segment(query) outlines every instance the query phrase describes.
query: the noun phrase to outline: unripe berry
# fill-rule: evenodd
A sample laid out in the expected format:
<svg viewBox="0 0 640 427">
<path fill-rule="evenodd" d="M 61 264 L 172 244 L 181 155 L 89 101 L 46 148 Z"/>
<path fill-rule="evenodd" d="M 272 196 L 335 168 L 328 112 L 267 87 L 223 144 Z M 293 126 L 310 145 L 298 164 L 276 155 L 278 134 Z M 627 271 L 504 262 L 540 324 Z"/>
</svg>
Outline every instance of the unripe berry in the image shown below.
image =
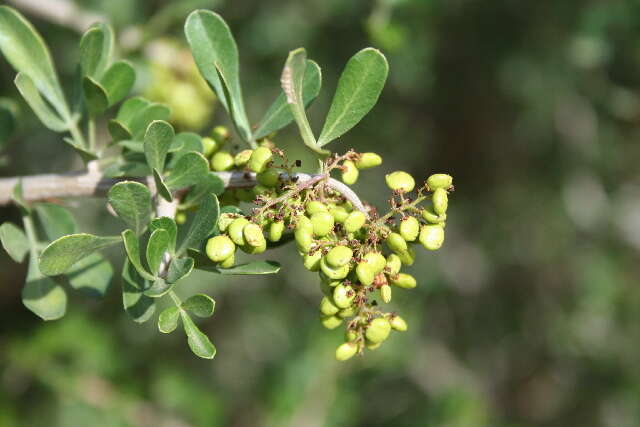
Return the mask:
<svg viewBox="0 0 640 427">
<path fill-rule="evenodd" d="M 276 221 L 272 223 L 271 223 L 269 227 L 269 232 L 268 237 L 271 242 L 277 242 L 281 239 L 285 226 L 283 221 Z"/>
<path fill-rule="evenodd" d="M 448 206 L 448 195 L 445 189 L 439 188 L 433 192 L 432 196 L 433 208 L 436 214 L 440 215 L 444 214 L 447 210 Z"/>
<path fill-rule="evenodd" d="M 344 207 L 340 206 L 336 206 L 331 208 L 330 208 L 329 212 L 333 215 L 335 222 L 341 223 L 345 222 L 349 215 L 349 214 Z"/>
<path fill-rule="evenodd" d="M 219 217 L 217 226 L 220 232 L 225 232 L 228 228 L 231 223 L 236 219 L 236 216 L 232 214 L 228 213 L 222 213 Z"/>
<path fill-rule="evenodd" d="M 217 143 L 213 138 L 205 137 L 202 138 L 203 150 L 203 155 L 208 158 L 221 147 L 221 144 Z"/>
<path fill-rule="evenodd" d="M 230 134 L 228 129 L 224 126 L 217 126 L 212 129 L 211 133 L 211 137 L 218 142 L 218 143 L 223 144 L 230 138 Z"/>
<path fill-rule="evenodd" d="M 356 160 L 355 164 L 358 169 L 368 169 L 373 167 L 378 166 L 382 163 L 382 158 L 378 154 L 371 152 L 362 153 L 358 159 Z"/>
<path fill-rule="evenodd" d="M 306 253 L 303 257 L 303 264 L 306 269 L 314 272 L 320 270 L 320 263 L 322 256 L 321 251 L 317 251 L 312 255 Z"/>
<path fill-rule="evenodd" d="M 251 190 L 254 196 L 267 195 L 272 196 L 274 195 L 274 191 L 270 188 L 261 184 L 257 184 Z"/>
<path fill-rule="evenodd" d="M 313 225 L 311 221 L 308 217 L 304 215 L 301 215 L 296 218 L 296 222 L 295 229 L 298 230 L 304 230 L 309 232 L 313 232 Z"/>
<path fill-rule="evenodd" d="M 335 356 L 338 361 L 345 361 L 349 359 L 354 356 L 357 352 L 358 348 L 357 344 L 350 342 L 345 342 L 339 346 L 336 350 Z"/>
<path fill-rule="evenodd" d="M 336 246 L 329 251 L 325 257 L 328 265 L 335 268 L 343 266 L 349 263 L 353 255 L 353 251 L 349 248 L 345 246 Z"/>
<path fill-rule="evenodd" d="M 333 300 L 336 306 L 340 308 L 345 308 L 349 307 L 352 303 L 355 297 L 355 293 L 352 287 L 348 285 L 340 284 L 334 288 L 333 293 Z"/>
<path fill-rule="evenodd" d="M 250 159 L 248 163 L 250 169 L 257 173 L 261 173 L 266 169 L 267 165 L 271 160 L 273 156 L 271 149 L 264 146 L 262 146 L 255 149 L 251 155 Z"/>
<path fill-rule="evenodd" d="M 381 286 L 380 290 L 380 294 L 382 299 L 385 303 L 389 303 L 391 301 L 392 297 L 392 291 L 391 287 L 387 284 Z"/>
<path fill-rule="evenodd" d="M 233 168 L 234 164 L 234 159 L 232 155 L 227 151 L 217 151 L 211 158 L 211 168 L 215 171 L 227 171 Z"/>
<path fill-rule="evenodd" d="M 400 253 L 404 252 L 408 249 L 407 243 L 403 237 L 399 233 L 391 232 L 387 237 L 385 241 L 387 245 L 393 252 Z"/>
<path fill-rule="evenodd" d="M 445 189 L 445 190 L 450 188 L 452 184 L 452 177 L 447 174 L 434 174 L 429 176 L 427 180 L 427 186 L 432 190 L 439 188 Z"/>
<path fill-rule="evenodd" d="M 439 224 L 431 224 L 422 226 L 420 233 L 419 240 L 426 250 L 435 250 L 439 249 L 442 245 L 444 241 L 445 236 L 443 227 Z"/>
<path fill-rule="evenodd" d="M 366 343 L 365 344 L 367 349 L 372 351 L 375 350 L 381 346 L 381 343 L 374 343 L 370 341 L 366 341 Z"/>
<path fill-rule="evenodd" d="M 399 316 L 395 315 L 397 316 L 392 316 L 389 320 L 391 327 L 395 330 L 403 332 L 408 330 L 408 326 L 405 320 Z"/>
<path fill-rule="evenodd" d="M 339 311 L 338 316 L 343 319 L 345 318 L 352 317 L 356 314 L 356 309 L 352 306 L 350 306 Z"/>
<path fill-rule="evenodd" d="M 387 258 L 386 263 L 386 267 L 388 270 L 390 275 L 394 275 L 399 273 L 402 264 L 401 261 L 400 257 L 396 254 L 390 254 Z"/>
<path fill-rule="evenodd" d="M 325 258 L 322 258 L 320 262 L 320 267 L 323 273 L 329 278 L 335 280 L 339 280 L 344 278 L 348 275 L 350 268 L 348 264 L 340 267 L 334 268 L 327 264 Z"/>
<path fill-rule="evenodd" d="M 349 342 L 355 341 L 356 340 L 358 336 L 356 332 L 353 330 L 347 330 L 345 334 L 345 340 Z"/>
<path fill-rule="evenodd" d="M 405 241 L 415 241 L 420 231 L 420 223 L 414 216 L 408 216 L 400 222 L 399 229 L 399 233 Z"/>
<path fill-rule="evenodd" d="M 303 253 L 307 253 L 310 251 L 313 244 L 313 236 L 312 232 L 302 228 L 295 230 L 294 235 L 298 249 Z"/>
<path fill-rule="evenodd" d="M 386 259 L 381 253 L 377 252 L 368 252 L 363 258 L 373 270 L 375 275 L 380 272 L 384 269 L 386 263 Z"/>
<path fill-rule="evenodd" d="M 399 287 L 406 289 L 411 289 L 415 288 L 417 284 L 416 279 L 412 276 L 408 274 L 404 273 L 400 273 L 392 278 L 391 283 Z"/>
<path fill-rule="evenodd" d="M 336 328 L 342 323 L 342 319 L 336 316 L 325 316 L 321 317 L 321 322 L 324 327 L 330 330 L 332 330 Z"/>
<path fill-rule="evenodd" d="M 252 246 L 248 244 L 246 244 L 240 247 L 244 252 L 248 254 L 255 255 L 260 254 L 266 251 L 266 240 L 264 240 L 264 241 L 261 245 L 257 246 Z"/>
<path fill-rule="evenodd" d="M 313 232 L 316 236 L 321 237 L 325 236 L 330 233 L 333 229 L 334 225 L 334 219 L 332 215 L 327 212 L 317 212 L 310 217 L 311 221 L 313 225 Z"/>
<path fill-rule="evenodd" d="M 240 246 L 244 245 L 246 242 L 244 238 L 243 229 L 250 222 L 246 218 L 242 217 L 238 217 L 228 226 L 228 232 L 229 236 L 234 243 Z"/>
<path fill-rule="evenodd" d="M 366 262 L 362 262 L 357 265 L 356 270 L 356 274 L 359 280 L 362 284 L 367 286 L 372 284 L 375 277 L 375 273 L 373 268 Z"/>
<path fill-rule="evenodd" d="M 209 258 L 214 262 L 220 262 L 228 258 L 234 254 L 235 250 L 235 244 L 228 236 L 224 235 L 220 235 L 211 238 L 207 241 L 206 248 L 206 253 Z"/>
<path fill-rule="evenodd" d="M 306 204 L 305 209 L 306 207 L 306 213 L 311 216 L 316 213 L 323 212 L 328 212 L 327 206 L 323 203 L 319 201 L 311 201 Z"/>
<path fill-rule="evenodd" d="M 219 263 L 219 267 L 222 268 L 231 268 L 235 263 L 235 256 L 232 254 L 231 256 Z"/>
<path fill-rule="evenodd" d="M 373 319 L 366 329 L 365 334 L 366 339 L 371 342 L 375 344 L 380 343 L 387 339 L 391 330 L 391 326 L 389 322 L 386 318 L 382 317 L 377 318 Z"/>
<path fill-rule="evenodd" d="M 279 179 L 280 173 L 277 169 L 269 168 L 264 171 L 255 175 L 258 182 L 266 187 L 272 188 L 277 186 Z"/>
<path fill-rule="evenodd" d="M 415 186 L 415 181 L 413 177 L 409 174 L 403 171 L 396 171 L 385 176 L 385 180 L 387 185 L 391 190 L 405 192 L 409 192 L 413 190 Z"/>
<path fill-rule="evenodd" d="M 353 185 L 358 180 L 359 172 L 354 162 L 350 161 L 351 160 L 346 160 L 343 164 L 344 169 L 342 172 L 341 178 L 344 183 L 348 185 Z"/>
<path fill-rule="evenodd" d="M 445 222 L 447 217 L 446 214 L 438 215 L 430 209 L 426 208 L 422 210 L 422 215 L 423 217 L 427 222 L 435 224 Z"/>
<path fill-rule="evenodd" d="M 258 247 L 262 246 L 266 244 L 263 232 L 260 226 L 254 223 L 248 223 L 243 229 L 243 234 L 245 242 L 249 245 L 254 247 Z"/>
<path fill-rule="evenodd" d="M 365 224 L 366 220 L 366 216 L 363 212 L 359 211 L 354 211 L 349 214 L 347 218 L 344 222 L 344 228 L 348 233 L 352 233 L 357 231 Z"/>
<path fill-rule="evenodd" d="M 322 314 L 329 316 L 335 315 L 340 309 L 336 306 L 334 304 L 327 296 L 323 297 L 320 303 L 320 310 Z"/>
<path fill-rule="evenodd" d="M 414 264 L 415 260 L 415 251 L 412 247 L 408 247 L 406 251 L 398 253 L 398 255 L 403 265 L 405 265 L 410 266 Z"/>
<path fill-rule="evenodd" d="M 178 212 L 175 217 L 175 220 L 176 224 L 181 225 L 185 223 L 187 219 L 187 217 L 186 213 L 182 212 Z"/>
<path fill-rule="evenodd" d="M 244 167 L 248 163 L 251 156 L 253 152 L 253 150 L 249 149 L 245 149 L 236 154 L 234 158 L 234 163 L 236 167 L 240 168 Z"/>
</svg>

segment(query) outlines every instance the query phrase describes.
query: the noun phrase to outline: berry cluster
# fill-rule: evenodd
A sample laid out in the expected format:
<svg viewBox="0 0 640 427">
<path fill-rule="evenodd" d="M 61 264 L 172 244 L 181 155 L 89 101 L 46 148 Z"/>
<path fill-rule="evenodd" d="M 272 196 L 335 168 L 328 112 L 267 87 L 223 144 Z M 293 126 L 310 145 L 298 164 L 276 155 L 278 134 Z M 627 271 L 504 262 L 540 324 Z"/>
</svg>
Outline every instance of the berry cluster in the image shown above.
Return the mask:
<svg viewBox="0 0 640 427">
<path fill-rule="evenodd" d="M 321 322 L 327 329 L 334 329 L 346 322 L 346 340 L 336 350 L 337 360 L 347 360 L 365 348 L 374 349 L 387 339 L 391 330 L 407 331 L 407 322 L 395 313 L 381 311 L 379 302 L 391 302 L 393 288 L 412 289 L 418 284 L 414 277 L 401 271 L 403 265 L 411 266 L 416 258 L 413 244 L 419 242 L 426 250 L 437 250 L 443 243 L 449 192 L 453 190 L 451 175 L 433 174 L 417 189 L 415 179 L 407 172 L 397 171 L 386 175 L 386 184 L 392 191 L 389 211 L 381 216 L 372 206 L 365 206 L 347 185 L 355 184 L 360 171 L 380 165 L 383 161 L 378 154 L 349 152 L 341 156 L 334 155 L 323 161 L 320 173 L 315 175 L 294 173 L 293 169 L 300 163 L 288 164 L 282 152 L 268 142 L 253 150 L 244 150 L 234 155 L 221 149 L 211 156 L 211 167 L 217 171 L 238 168 L 255 173 L 258 184 L 251 190 L 236 190 L 229 196 L 252 202 L 257 206 L 248 217 L 237 213 L 222 213 L 218 225 L 220 234 L 208 240 L 206 250 L 208 257 L 222 268 L 234 266 L 236 247 L 249 254 L 259 254 L 266 250 L 269 242 L 278 242 L 286 236 L 294 238 L 305 268 L 319 274 L 321 291 L 324 295 L 319 304 Z M 333 171 L 341 172 L 342 183 L 331 177 Z"/>
</svg>

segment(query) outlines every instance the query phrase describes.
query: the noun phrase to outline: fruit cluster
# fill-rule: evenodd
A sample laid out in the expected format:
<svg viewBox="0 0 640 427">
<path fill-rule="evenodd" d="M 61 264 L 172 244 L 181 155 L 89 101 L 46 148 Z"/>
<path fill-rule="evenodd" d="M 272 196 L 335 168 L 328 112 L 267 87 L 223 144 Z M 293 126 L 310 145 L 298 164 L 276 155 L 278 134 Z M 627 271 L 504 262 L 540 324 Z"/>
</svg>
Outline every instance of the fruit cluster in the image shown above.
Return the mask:
<svg viewBox="0 0 640 427">
<path fill-rule="evenodd" d="M 321 323 L 328 329 L 334 329 L 346 322 L 346 340 L 336 350 L 337 360 L 345 360 L 366 349 L 376 349 L 394 331 L 407 331 L 407 322 L 395 313 L 381 311 L 379 302 L 390 303 L 394 288 L 411 289 L 417 286 L 416 278 L 400 270 L 414 263 L 415 255 L 413 244 L 419 242 L 426 250 L 437 250 L 443 243 L 449 192 L 453 190 L 451 175 L 433 174 L 417 189 L 415 179 L 407 172 L 397 171 L 386 175 L 386 184 L 392 191 L 389 211 L 382 216 L 372 207 L 364 205 L 346 185 L 355 183 L 361 170 L 380 165 L 383 161 L 377 154 L 348 152 L 341 156 L 334 155 L 324 161 L 320 173 L 316 175 L 296 174 L 292 169 L 300 164 L 288 165 L 281 151 L 266 143 L 254 150 L 244 150 L 234 156 L 223 150 L 215 152 L 211 159 L 212 168 L 217 171 L 241 168 L 256 173 L 257 185 L 245 194 L 234 193 L 242 200 L 251 201 L 257 206 L 249 216 L 232 213 L 222 213 L 218 226 L 220 234 L 208 240 L 206 250 L 208 257 L 225 269 L 233 266 L 236 247 L 249 254 L 258 254 L 265 251 L 269 242 L 278 242 L 285 236 L 293 237 L 305 268 L 318 273 L 323 296 L 319 305 Z M 340 171 L 343 184 L 331 177 L 332 171 Z"/>
</svg>

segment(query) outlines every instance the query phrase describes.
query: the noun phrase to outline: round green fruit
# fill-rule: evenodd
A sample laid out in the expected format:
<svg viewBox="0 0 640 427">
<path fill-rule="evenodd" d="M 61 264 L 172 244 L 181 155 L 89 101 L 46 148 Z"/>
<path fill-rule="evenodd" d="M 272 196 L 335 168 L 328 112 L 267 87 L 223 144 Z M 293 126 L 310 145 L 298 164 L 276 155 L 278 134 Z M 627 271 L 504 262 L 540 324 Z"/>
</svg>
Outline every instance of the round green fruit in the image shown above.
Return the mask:
<svg viewBox="0 0 640 427">
<path fill-rule="evenodd" d="M 206 245 L 206 253 L 209 258 L 214 262 L 220 262 L 228 258 L 234 254 L 236 248 L 234 243 L 228 236 L 224 235 L 220 235 L 209 239 Z"/>
</svg>

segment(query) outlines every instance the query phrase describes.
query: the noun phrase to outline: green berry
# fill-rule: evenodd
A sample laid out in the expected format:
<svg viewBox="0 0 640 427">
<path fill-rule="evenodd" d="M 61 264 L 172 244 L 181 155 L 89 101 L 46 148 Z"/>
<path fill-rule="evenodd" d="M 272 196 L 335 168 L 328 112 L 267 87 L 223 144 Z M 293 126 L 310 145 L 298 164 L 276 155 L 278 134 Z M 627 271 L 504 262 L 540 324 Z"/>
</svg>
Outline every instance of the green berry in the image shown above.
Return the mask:
<svg viewBox="0 0 640 427">
<path fill-rule="evenodd" d="M 323 212 L 328 212 L 328 210 L 327 206 L 323 203 L 319 201 L 311 201 L 306 204 L 305 209 L 306 207 L 306 213 L 311 216 L 312 215 L 316 213 Z"/>
<path fill-rule="evenodd" d="M 426 250 L 435 250 L 439 249 L 442 245 L 444 241 L 445 236 L 443 227 L 439 224 L 431 224 L 422 226 L 420 233 L 419 240 Z"/>
<path fill-rule="evenodd" d="M 267 165 L 271 160 L 273 156 L 271 149 L 264 146 L 262 146 L 255 149 L 251 155 L 248 163 L 249 167 L 252 171 L 256 173 L 260 173 L 264 171 L 267 167 Z"/>
<path fill-rule="evenodd" d="M 430 190 L 434 190 L 440 188 L 445 189 L 445 190 L 450 188 L 452 184 L 452 177 L 447 174 L 434 174 L 429 176 L 427 180 L 427 184 Z"/>
<path fill-rule="evenodd" d="M 377 318 L 373 319 L 366 329 L 365 336 L 367 340 L 375 344 L 380 343 L 387 339 L 391 330 L 391 326 L 389 322 L 386 318 L 382 317 Z"/>
<path fill-rule="evenodd" d="M 448 196 L 447 191 L 441 188 L 437 188 L 432 195 L 433 208 L 436 214 L 440 215 L 444 214 L 447 210 L 448 206 Z"/>
<path fill-rule="evenodd" d="M 329 251 L 325 257 L 326 261 L 328 265 L 335 268 L 343 266 L 349 263 L 353 255 L 353 251 L 349 248 L 345 246 L 336 246 Z"/>
<path fill-rule="evenodd" d="M 234 220 L 229 226 L 227 230 L 230 238 L 236 244 L 240 246 L 244 245 L 246 243 L 244 238 L 243 229 L 249 222 L 245 217 L 239 217 Z"/>
<path fill-rule="evenodd" d="M 398 255 L 402 263 L 403 264 L 409 266 L 413 265 L 415 261 L 415 251 L 412 247 L 408 247 L 406 251 L 398 253 Z"/>
<path fill-rule="evenodd" d="M 208 158 L 221 147 L 221 144 L 217 143 L 213 138 L 205 137 L 202 140 L 203 148 L 203 152 L 204 156 Z"/>
<path fill-rule="evenodd" d="M 368 252 L 363 258 L 364 262 L 365 260 L 369 266 L 374 270 L 374 274 L 380 273 L 385 267 L 386 263 L 386 259 L 381 253 L 377 252 Z"/>
<path fill-rule="evenodd" d="M 392 232 L 387 237 L 385 241 L 387 245 L 393 252 L 400 253 L 405 252 L 408 248 L 406 240 L 398 233 Z"/>
<path fill-rule="evenodd" d="M 399 287 L 406 289 L 411 289 L 415 288 L 417 284 L 416 279 L 412 276 L 408 274 L 404 273 L 399 273 L 398 275 L 392 278 L 391 283 Z"/>
<path fill-rule="evenodd" d="M 187 219 L 187 217 L 186 213 L 182 212 L 178 212 L 175 217 L 175 220 L 176 224 L 181 225 L 185 223 Z"/>
<path fill-rule="evenodd" d="M 446 214 L 438 215 L 430 209 L 426 208 L 422 210 L 422 215 L 423 217 L 427 222 L 435 224 L 445 222 L 447 217 Z"/>
<path fill-rule="evenodd" d="M 231 223 L 236 219 L 236 215 L 228 213 L 223 213 L 219 216 L 218 223 L 218 228 L 220 232 L 225 232 L 228 228 Z"/>
<path fill-rule="evenodd" d="M 346 318 L 353 317 L 356 313 L 356 309 L 352 306 L 350 306 L 339 311 L 338 316 L 339 317 L 343 319 Z"/>
<path fill-rule="evenodd" d="M 347 330 L 345 334 L 345 337 L 346 341 L 351 342 L 356 340 L 358 336 L 356 332 L 353 330 Z"/>
<path fill-rule="evenodd" d="M 349 233 L 353 233 L 357 231 L 365 224 L 366 220 L 366 216 L 363 212 L 359 211 L 354 211 L 349 214 L 347 218 L 344 222 L 344 229 Z"/>
<path fill-rule="evenodd" d="M 380 291 L 381 299 L 382 297 L 383 302 L 387 303 L 391 302 L 392 296 L 392 291 L 391 287 L 387 284 L 385 284 L 381 286 Z"/>
<path fill-rule="evenodd" d="M 266 239 L 261 246 L 252 246 L 248 244 L 239 247 L 247 254 L 255 255 L 260 254 L 266 251 Z"/>
<path fill-rule="evenodd" d="M 342 223 L 344 223 L 348 217 L 349 216 L 349 212 L 347 212 L 345 208 L 341 206 L 336 206 L 330 208 L 329 212 L 333 215 L 335 222 Z"/>
<path fill-rule="evenodd" d="M 391 190 L 405 192 L 409 192 L 413 190 L 415 186 L 415 181 L 413 177 L 409 174 L 403 171 L 396 171 L 386 175 L 385 178 L 387 185 Z"/>
<path fill-rule="evenodd" d="M 209 239 L 206 245 L 206 253 L 209 258 L 214 262 L 220 262 L 228 258 L 234 254 L 236 248 L 234 243 L 228 236 L 224 235 L 220 235 Z"/>
<path fill-rule="evenodd" d="M 248 149 L 241 151 L 235 155 L 234 159 L 234 163 L 236 167 L 241 168 L 247 165 L 251 156 L 254 150 Z"/>
<path fill-rule="evenodd" d="M 285 228 L 284 222 L 282 221 L 276 221 L 272 223 L 271 223 L 269 227 L 269 231 L 268 238 L 271 242 L 278 242 L 281 238 Z"/>
<path fill-rule="evenodd" d="M 255 175 L 258 182 L 266 187 L 272 188 L 276 187 L 279 181 L 280 173 L 277 169 L 269 168 L 264 171 Z"/>
<path fill-rule="evenodd" d="M 366 341 L 366 345 L 365 343 L 367 349 L 372 351 L 375 350 L 381 346 L 381 343 L 374 343 L 370 341 Z"/>
<path fill-rule="evenodd" d="M 228 129 L 226 127 L 222 126 L 217 126 L 212 129 L 211 133 L 211 137 L 218 142 L 218 143 L 223 144 L 230 138 L 230 134 Z"/>
<path fill-rule="evenodd" d="M 219 263 L 219 267 L 222 268 L 231 268 L 235 263 L 235 257 L 236 256 L 232 255 L 231 256 Z"/>
<path fill-rule="evenodd" d="M 390 326 L 391 324 L 392 329 L 403 332 L 408 330 L 408 326 L 405 320 L 399 316 L 395 315 L 396 316 L 392 316 L 389 320 Z"/>
<path fill-rule="evenodd" d="M 343 170 L 341 176 L 343 182 L 348 185 L 354 185 L 357 180 L 359 176 L 359 171 L 357 168 L 355 163 L 347 159 L 343 164 Z"/>
<path fill-rule="evenodd" d="M 332 330 L 336 328 L 342 323 L 342 319 L 338 317 L 334 316 L 324 316 L 322 317 L 321 318 L 321 322 L 324 327 L 330 330 Z"/>
<path fill-rule="evenodd" d="M 334 225 L 334 218 L 330 213 L 326 212 L 317 212 L 311 216 L 310 220 L 313 225 L 313 232 L 316 236 L 321 237 L 325 236 L 330 233 L 333 229 Z"/>
<path fill-rule="evenodd" d="M 350 270 L 350 266 L 348 264 L 340 267 L 334 268 L 328 265 L 324 257 L 320 260 L 320 268 L 325 275 L 329 278 L 335 280 L 339 280 L 345 278 L 348 274 Z"/>
<path fill-rule="evenodd" d="M 345 308 L 349 307 L 352 303 L 355 297 L 355 293 L 352 287 L 348 285 L 340 284 L 333 288 L 333 300 L 336 306 L 340 308 Z"/>
<path fill-rule="evenodd" d="M 420 223 L 414 216 L 408 216 L 400 222 L 399 229 L 399 234 L 403 237 L 405 241 L 415 241 L 420 231 Z"/>
<path fill-rule="evenodd" d="M 382 164 L 382 158 L 378 154 L 371 152 L 362 153 L 358 159 L 356 160 L 355 164 L 358 169 L 368 169 Z"/>
<path fill-rule="evenodd" d="M 306 269 L 314 272 L 320 270 L 320 264 L 322 256 L 321 251 L 317 251 L 312 255 L 308 254 L 304 254 L 303 259 L 303 264 Z"/>
<path fill-rule="evenodd" d="M 327 316 L 331 316 L 336 314 L 341 310 L 337 307 L 333 304 L 333 303 L 327 296 L 323 297 L 320 303 L 320 309 L 321 313 Z"/>
<path fill-rule="evenodd" d="M 243 229 L 243 234 L 245 242 L 249 245 L 254 247 L 258 247 L 262 246 L 266 244 L 262 229 L 258 224 L 252 223 L 247 223 Z"/>
<path fill-rule="evenodd" d="M 386 267 L 388 270 L 390 275 L 394 275 L 399 273 L 402 264 L 401 261 L 400 257 L 396 254 L 390 254 L 387 258 L 386 263 Z"/>
<path fill-rule="evenodd" d="M 307 231 L 311 233 L 313 232 L 313 225 L 311 221 L 308 216 L 303 215 L 299 215 L 301 216 L 298 216 L 296 220 L 297 220 L 295 227 L 296 230 L 303 230 Z"/>
<path fill-rule="evenodd" d="M 358 348 L 357 344 L 350 342 L 345 342 L 336 348 L 335 356 L 338 361 L 345 361 L 349 359 L 354 356 L 357 352 Z"/>
<path fill-rule="evenodd" d="M 307 253 L 310 251 L 313 244 L 313 236 L 312 232 L 305 229 L 295 229 L 294 235 L 298 249 L 303 253 Z"/>
<path fill-rule="evenodd" d="M 258 184 L 253 187 L 251 191 L 254 196 L 255 197 L 263 195 L 268 195 L 272 196 L 274 193 L 273 189 L 267 187 L 261 184 Z"/>
<path fill-rule="evenodd" d="M 375 276 L 374 270 L 370 264 L 366 262 L 360 262 L 356 267 L 356 274 L 360 283 L 367 286 L 372 284 L 374 280 Z"/>
<path fill-rule="evenodd" d="M 211 158 L 210 165 L 211 163 L 211 169 L 215 171 L 227 171 L 233 168 L 234 164 L 234 159 L 232 155 L 227 151 L 217 151 Z"/>
</svg>

